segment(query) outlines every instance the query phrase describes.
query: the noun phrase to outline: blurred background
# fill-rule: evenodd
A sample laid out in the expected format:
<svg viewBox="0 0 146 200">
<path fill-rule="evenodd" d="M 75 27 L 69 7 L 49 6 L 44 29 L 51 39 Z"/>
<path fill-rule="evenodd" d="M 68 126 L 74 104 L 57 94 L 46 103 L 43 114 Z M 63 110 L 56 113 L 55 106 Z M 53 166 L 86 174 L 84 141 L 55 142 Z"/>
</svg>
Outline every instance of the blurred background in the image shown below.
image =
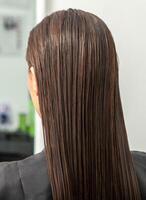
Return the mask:
<svg viewBox="0 0 146 200">
<path fill-rule="evenodd" d="M 146 18 L 146 0 L 125 0 L 121 1 L 117 0 L 90 0 L 90 2 L 86 0 L 61 0 L 49 0 L 0 0 L 0 161 L 5 161 L 22 159 L 30 155 L 40 152 L 44 147 L 41 124 L 41 120 L 34 110 L 27 88 L 27 71 L 28 67 L 25 58 L 27 43 L 30 30 L 47 15 L 57 10 L 71 8 L 82 9 L 93 13 L 97 15 L 105 21 L 112 33 L 116 44 L 119 61 L 119 68 L 120 88 L 126 127 L 129 141 L 130 149 L 135 150 L 146 151 L 146 61 L 145 57 L 146 51 L 146 41 L 145 37 L 146 33 L 146 24 L 144 19 Z"/>
</svg>

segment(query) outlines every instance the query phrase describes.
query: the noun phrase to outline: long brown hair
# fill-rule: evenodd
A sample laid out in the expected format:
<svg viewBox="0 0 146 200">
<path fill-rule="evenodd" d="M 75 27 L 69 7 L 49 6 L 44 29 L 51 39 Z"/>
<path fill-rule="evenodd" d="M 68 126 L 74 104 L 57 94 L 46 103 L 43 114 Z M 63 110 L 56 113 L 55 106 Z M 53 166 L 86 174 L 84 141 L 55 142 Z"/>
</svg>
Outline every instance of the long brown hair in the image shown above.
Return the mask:
<svg viewBox="0 0 146 200">
<path fill-rule="evenodd" d="M 42 118 L 43 129 L 45 142 L 45 150 L 47 159 L 49 180 L 51 184 L 53 200 L 140 200 L 141 198 L 139 187 L 131 153 L 129 147 L 123 114 L 119 89 L 118 66 L 115 45 L 111 33 L 103 21 L 99 18 L 91 13 L 80 10 L 73 9 L 69 9 L 55 12 L 49 16 L 45 17 L 37 26 L 33 28 L 30 34 L 27 51 L 27 57 L 28 65 L 34 67 L 36 75 L 39 93 L 39 101 Z"/>
</svg>

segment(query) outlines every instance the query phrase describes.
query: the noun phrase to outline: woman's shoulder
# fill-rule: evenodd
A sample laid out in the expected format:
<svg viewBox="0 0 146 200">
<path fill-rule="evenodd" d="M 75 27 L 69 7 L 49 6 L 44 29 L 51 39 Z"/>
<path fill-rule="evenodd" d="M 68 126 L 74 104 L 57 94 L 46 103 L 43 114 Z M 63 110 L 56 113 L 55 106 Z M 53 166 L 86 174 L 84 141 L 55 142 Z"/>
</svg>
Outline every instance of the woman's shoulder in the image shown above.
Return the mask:
<svg viewBox="0 0 146 200">
<path fill-rule="evenodd" d="M 131 152 L 133 157 L 137 160 L 137 159 L 140 160 L 138 159 L 142 160 L 141 159 L 143 160 L 143 158 L 146 163 L 146 152 L 142 151 L 132 150 Z"/>
<path fill-rule="evenodd" d="M 31 156 L 25 159 L 17 161 L 8 162 L 4 162 L 0 163 L 0 199 L 30 199 L 41 200 L 39 199 L 47 200 L 47 199 L 51 200 L 52 198 L 51 189 L 48 177 L 46 160 L 44 151 L 41 151 L 43 152 Z"/>
<path fill-rule="evenodd" d="M 44 150 L 42 152 L 31 156 L 23 160 L 18 161 L 18 164 L 19 172 L 22 183 L 23 188 L 25 196 L 28 198 L 28 197 L 31 199 L 44 199 L 42 200 L 48 199 L 50 200 L 52 195 L 51 192 L 51 188 L 48 175 L 46 159 Z"/>
<path fill-rule="evenodd" d="M 44 200 L 48 199 L 50 200 L 52 199 L 51 188 L 48 177 L 46 160 L 44 151 L 41 151 L 43 152 L 31 156 L 25 159 L 19 161 L 5 162 L 0 163 L 0 199 L 6 199 L 8 200 L 13 199 L 17 199 L 21 200 L 26 199 L 33 199 L 38 200 L 42 199 Z M 140 186 L 140 188 L 142 195 L 142 199 L 146 199 L 146 152 L 138 151 L 131 151 L 131 152 L 133 159 L 135 168 Z"/>
<path fill-rule="evenodd" d="M 134 163 L 134 165 L 138 179 L 138 181 L 139 183 L 142 196 L 142 199 L 146 199 L 146 152 L 140 151 L 131 151 Z"/>
<path fill-rule="evenodd" d="M 9 200 L 12 199 L 16 199 L 16 198 L 21 200 L 24 199 L 23 191 L 22 189 L 21 182 L 19 174 L 18 166 L 16 161 L 12 161 L 10 162 L 1 162 L 0 165 L 0 199 L 5 199 Z"/>
<path fill-rule="evenodd" d="M 133 157 L 134 165 L 139 172 L 139 169 L 141 173 L 144 173 L 145 177 L 145 182 L 146 180 L 146 152 L 142 151 L 131 151 L 132 157 Z"/>
</svg>

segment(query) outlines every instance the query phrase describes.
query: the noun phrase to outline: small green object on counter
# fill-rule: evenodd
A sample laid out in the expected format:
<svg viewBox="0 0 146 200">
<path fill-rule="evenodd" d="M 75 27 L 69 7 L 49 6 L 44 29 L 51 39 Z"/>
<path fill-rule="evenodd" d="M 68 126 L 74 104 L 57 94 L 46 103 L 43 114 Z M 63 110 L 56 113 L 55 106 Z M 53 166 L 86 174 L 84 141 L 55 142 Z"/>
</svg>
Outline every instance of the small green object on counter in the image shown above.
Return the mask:
<svg viewBox="0 0 146 200">
<path fill-rule="evenodd" d="M 27 117 L 26 125 L 27 127 L 27 131 L 31 137 L 34 137 L 35 131 L 35 112 L 33 104 L 31 99 L 29 96 L 29 111 Z"/>
<path fill-rule="evenodd" d="M 34 138 L 35 130 L 35 112 L 33 104 L 31 99 L 29 96 L 29 102 L 28 107 L 29 105 L 28 112 L 29 113 L 20 113 L 19 116 L 19 121 L 18 130 L 22 133 L 28 134 L 30 137 Z"/>
<path fill-rule="evenodd" d="M 26 132 L 26 119 L 27 115 L 24 113 L 20 113 L 19 116 L 19 126 L 18 127 L 19 131 L 24 132 Z"/>
</svg>

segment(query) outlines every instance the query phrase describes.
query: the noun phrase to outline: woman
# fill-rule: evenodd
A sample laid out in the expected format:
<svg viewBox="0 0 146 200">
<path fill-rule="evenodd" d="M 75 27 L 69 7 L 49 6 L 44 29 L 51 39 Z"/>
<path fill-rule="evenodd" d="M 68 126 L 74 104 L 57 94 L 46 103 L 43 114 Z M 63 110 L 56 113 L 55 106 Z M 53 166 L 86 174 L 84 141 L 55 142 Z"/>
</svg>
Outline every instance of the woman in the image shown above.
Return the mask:
<svg viewBox="0 0 146 200">
<path fill-rule="evenodd" d="M 21 161 L 6 163 L 2 163 L 0 169 L 0 199 L 8 199 L 63 200 L 136 200 L 146 199 L 146 153 L 134 151 L 130 152 L 124 120 L 119 90 L 118 66 L 115 45 L 111 33 L 103 21 L 93 14 L 81 10 L 69 9 L 56 12 L 45 18 L 31 31 L 28 43 L 27 54 L 27 60 L 29 68 L 28 81 L 29 89 L 34 105 L 42 120 L 43 129 L 45 144 L 45 150 L 38 154 L 30 157 Z"/>
</svg>

